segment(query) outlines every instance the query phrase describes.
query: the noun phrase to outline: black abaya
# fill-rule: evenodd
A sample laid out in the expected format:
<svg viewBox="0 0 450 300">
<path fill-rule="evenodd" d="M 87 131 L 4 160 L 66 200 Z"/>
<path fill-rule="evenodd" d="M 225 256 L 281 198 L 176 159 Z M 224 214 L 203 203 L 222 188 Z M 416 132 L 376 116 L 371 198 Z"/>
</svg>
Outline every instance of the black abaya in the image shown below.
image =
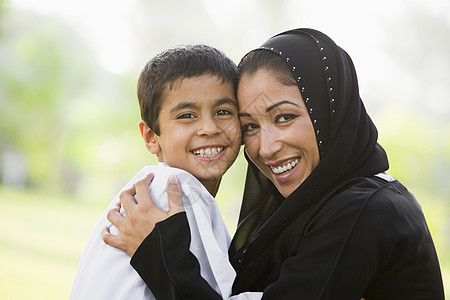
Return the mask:
<svg viewBox="0 0 450 300">
<path fill-rule="evenodd" d="M 230 260 L 237 273 L 233 288 L 233 294 L 251 291 L 264 292 L 263 299 L 361 299 L 444 299 L 441 274 L 435 248 L 420 206 L 412 195 L 399 181 L 389 182 L 374 175 L 388 170 L 388 162 L 385 152 L 377 142 L 377 130 L 365 110 L 359 95 L 355 69 L 349 55 L 324 34 L 310 29 L 298 29 L 279 34 L 268 40 L 260 49 L 274 52 L 284 60 L 297 82 L 315 130 L 320 157 L 320 162 L 307 179 L 285 200 L 250 160 L 238 228 L 229 250 Z M 188 252 L 189 240 L 183 213 L 158 224 L 133 257 L 131 263 L 156 295 L 171 295 L 169 299 L 213 299 L 218 297 L 200 277 L 196 258 Z M 167 288 L 162 288 L 161 279 L 170 281 Z"/>
</svg>

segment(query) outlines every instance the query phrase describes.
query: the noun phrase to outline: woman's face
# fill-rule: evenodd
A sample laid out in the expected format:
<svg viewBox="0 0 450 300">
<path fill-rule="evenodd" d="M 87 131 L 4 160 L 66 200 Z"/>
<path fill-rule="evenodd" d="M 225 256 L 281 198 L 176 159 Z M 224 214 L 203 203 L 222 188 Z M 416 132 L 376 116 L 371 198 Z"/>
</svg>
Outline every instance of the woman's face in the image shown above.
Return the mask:
<svg viewBox="0 0 450 300">
<path fill-rule="evenodd" d="M 319 153 L 313 126 L 297 85 L 288 85 L 281 83 L 277 76 L 267 70 L 261 69 L 252 75 L 244 74 L 240 80 L 237 93 L 241 126 L 247 154 L 260 171 L 272 181 L 283 196 L 287 197 L 308 177 L 319 162 Z"/>
</svg>

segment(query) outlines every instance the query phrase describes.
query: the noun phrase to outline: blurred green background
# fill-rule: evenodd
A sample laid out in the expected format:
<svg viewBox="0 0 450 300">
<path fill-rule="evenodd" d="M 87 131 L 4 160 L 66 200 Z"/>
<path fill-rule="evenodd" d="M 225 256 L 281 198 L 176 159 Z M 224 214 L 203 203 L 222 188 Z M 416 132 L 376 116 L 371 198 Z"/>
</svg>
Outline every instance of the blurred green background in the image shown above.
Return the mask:
<svg viewBox="0 0 450 300">
<path fill-rule="evenodd" d="M 312 27 L 327 33 L 351 55 L 358 72 L 362 97 L 380 132 L 380 142 L 388 152 L 391 166 L 389 173 L 404 182 L 417 197 L 423 208 L 438 251 L 447 292 L 450 288 L 450 65 L 450 3 L 446 0 L 360 1 L 354 0 L 332 1 L 257 0 L 241 1 L 236 0 L 152 1 L 137 0 L 121 1 L 92 0 L 66 1 L 36 0 L 0 0 L 0 299 L 64 299 L 68 297 L 79 259 L 91 231 L 103 211 L 117 192 L 142 166 L 157 162 L 143 147 L 137 126 L 139 115 L 135 89 L 137 76 L 149 58 L 166 48 L 183 43 L 205 43 L 221 49 L 237 62 L 247 52 L 278 32 L 297 27 Z M 235 230 L 246 165 L 241 156 L 225 177 L 217 198 L 231 233 Z"/>
</svg>

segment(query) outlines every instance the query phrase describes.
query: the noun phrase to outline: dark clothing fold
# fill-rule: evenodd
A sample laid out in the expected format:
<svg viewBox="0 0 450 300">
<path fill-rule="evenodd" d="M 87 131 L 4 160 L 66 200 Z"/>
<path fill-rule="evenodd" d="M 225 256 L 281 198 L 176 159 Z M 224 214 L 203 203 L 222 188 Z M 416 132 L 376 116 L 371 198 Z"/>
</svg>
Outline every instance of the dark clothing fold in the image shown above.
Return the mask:
<svg viewBox="0 0 450 300">
<path fill-rule="evenodd" d="M 167 300 L 174 299 L 221 299 L 221 297 L 214 291 L 200 274 L 200 266 L 196 258 L 189 250 L 191 237 L 186 214 L 183 212 L 175 215 L 163 222 L 157 223 L 154 229 L 139 247 L 133 256 L 130 263 L 151 290 L 156 299 L 163 299 Z"/>
<path fill-rule="evenodd" d="M 269 242 L 254 250 L 251 242 L 230 258 L 238 274 L 232 290 L 235 295 L 249 291 L 264 292 L 263 299 L 359 299 L 363 296 L 368 299 L 444 299 L 441 274 L 433 242 L 420 206 L 411 193 L 398 181 L 389 182 L 373 177 L 354 180 L 349 188 L 337 192 L 335 196 L 322 203 L 308 207 L 275 237 L 270 237 Z M 189 252 L 189 227 L 185 216 L 182 212 L 158 224 L 133 257 L 132 264 L 158 299 L 221 299 L 201 277 L 195 257 Z"/>
</svg>

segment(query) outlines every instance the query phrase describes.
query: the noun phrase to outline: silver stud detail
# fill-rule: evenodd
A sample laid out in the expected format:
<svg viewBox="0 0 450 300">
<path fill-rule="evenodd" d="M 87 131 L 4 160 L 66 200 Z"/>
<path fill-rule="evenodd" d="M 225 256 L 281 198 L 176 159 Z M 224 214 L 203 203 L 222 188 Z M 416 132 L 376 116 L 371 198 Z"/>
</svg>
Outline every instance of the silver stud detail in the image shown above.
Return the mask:
<svg viewBox="0 0 450 300">
<path fill-rule="evenodd" d="M 317 129 L 316 134 L 319 134 L 320 131 L 318 130 Z"/>
<path fill-rule="evenodd" d="M 321 46 L 320 51 L 323 51 L 325 49 L 322 47 Z"/>
<path fill-rule="evenodd" d="M 327 66 L 326 65 L 325 70 L 328 70 L 330 68 Z"/>
<path fill-rule="evenodd" d="M 270 47 L 270 50 L 274 50 L 273 46 L 271 49 Z"/>
<path fill-rule="evenodd" d="M 333 89 L 331 86 L 329 89 L 329 91 L 330 93 Z"/>
<path fill-rule="evenodd" d="M 328 82 L 332 80 L 331 76 L 330 78 L 329 76 L 327 79 Z"/>
<path fill-rule="evenodd" d="M 307 102 L 311 99 L 308 97 L 307 97 L 306 98 L 305 102 Z"/>
<path fill-rule="evenodd" d="M 301 79 L 300 75 L 299 77 L 298 75 L 297 81 L 300 81 Z"/>
<path fill-rule="evenodd" d="M 333 97 L 331 100 L 332 104 L 335 100 Z"/>
<path fill-rule="evenodd" d="M 319 145 L 322 145 L 323 142 L 320 140 L 319 143 Z"/>
<path fill-rule="evenodd" d="M 323 58 L 324 62 L 327 58 L 325 55 Z"/>
<path fill-rule="evenodd" d="M 301 92 L 304 92 L 305 91 L 305 87 L 301 87 Z"/>
<path fill-rule="evenodd" d="M 312 113 L 313 111 L 312 107 L 311 109 L 310 107 L 309 112 Z"/>
<path fill-rule="evenodd" d="M 313 120 L 313 124 L 316 124 L 317 122 L 317 120 Z"/>
<path fill-rule="evenodd" d="M 286 62 L 289 62 L 289 57 L 287 57 L 286 60 Z"/>
<path fill-rule="evenodd" d="M 282 55 L 282 52 L 280 50 L 279 54 Z"/>
</svg>

